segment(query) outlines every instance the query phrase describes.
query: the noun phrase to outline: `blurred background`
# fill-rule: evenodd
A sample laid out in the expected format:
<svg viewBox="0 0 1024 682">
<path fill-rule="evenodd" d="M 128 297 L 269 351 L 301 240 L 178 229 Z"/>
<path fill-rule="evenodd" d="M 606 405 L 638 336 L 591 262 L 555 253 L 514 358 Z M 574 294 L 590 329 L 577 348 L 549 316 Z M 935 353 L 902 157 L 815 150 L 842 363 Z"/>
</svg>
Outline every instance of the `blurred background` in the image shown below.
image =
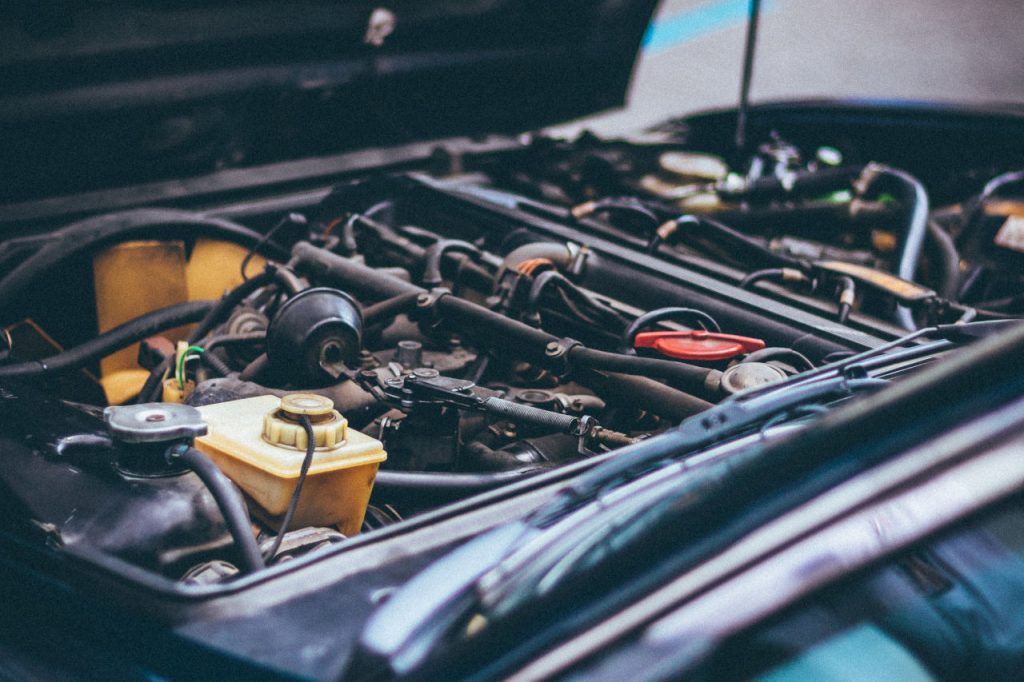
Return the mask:
<svg viewBox="0 0 1024 682">
<path fill-rule="evenodd" d="M 762 17 L 757 46 L 752 92 L 753 102 L 796 97 L 835 97 L 921 99 L 979 103 L 1024 103 L 1024 3 L 1018 0 L 843 0 L 823 3 L 819 0 L 762 0 Z M 645 38 L 644 48 L 634 73 L 629 109 L 588 120 L 587 127 L 609 135 L 634 130 L 675 115 L 714 107 L 735 106 L 738 94 L 748 0 L 664 0 Z M 558 131 L 579 129 L 578 123 Z"/>
</svg>

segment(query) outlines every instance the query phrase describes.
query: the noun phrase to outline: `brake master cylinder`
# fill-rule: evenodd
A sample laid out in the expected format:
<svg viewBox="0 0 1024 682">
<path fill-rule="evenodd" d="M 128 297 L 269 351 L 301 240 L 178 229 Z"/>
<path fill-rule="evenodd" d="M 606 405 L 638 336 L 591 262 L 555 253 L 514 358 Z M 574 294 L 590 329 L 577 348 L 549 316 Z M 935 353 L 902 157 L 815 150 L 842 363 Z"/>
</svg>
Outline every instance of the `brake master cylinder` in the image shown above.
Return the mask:
<svg viewBox="0 0 1024 682">
<path fill-rule="evenodd" d="M 346 535 L 358 534 L 361 526 L 379 464 L 387 458 L 382 443 L 349 427 L 345 418 L 335 409 L 330 399 L 314 394 L 292 394 L 282 397 L 262 396 L 199 407 L 208 427 L 208 434 L 196 440 L 196 447 L 206 453 L 247 495 L 256 505 L 252 512 L 273 527 L 277 527 L 287 509 L 298 478 L 307 447 L 306 433 L 301 424 L 301 416 L 309 417 L 313 429 L 315 450 L 291 528 L 310 526 L 335 526 Z"/>
</svg>

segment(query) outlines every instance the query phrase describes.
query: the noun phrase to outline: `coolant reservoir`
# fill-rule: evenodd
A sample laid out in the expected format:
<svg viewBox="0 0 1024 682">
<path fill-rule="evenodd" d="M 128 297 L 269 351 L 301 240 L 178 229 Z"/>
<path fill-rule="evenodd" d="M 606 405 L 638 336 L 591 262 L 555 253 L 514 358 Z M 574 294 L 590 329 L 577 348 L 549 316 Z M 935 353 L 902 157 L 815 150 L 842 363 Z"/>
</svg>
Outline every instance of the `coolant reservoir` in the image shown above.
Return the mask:
<svg viewBox="0 0 1024 682">
<path fill-rule="evenodd" d="M 282 398 L 263 396 L 204 406 L 199 408 L 208 426 L 208 435 L 196 439 L 196 446 L 210 457 L 257 505 L 253 512 L 273 527 L 277 526 L 287 509 L 299 475 L 306 448 L 306 434 L 299 421 L 304 414 L 312 423 L 316 448 L 290 529 L 312 526 L 335 526 L 346 535 L 356 535 L 361 527 L 378 467 L 387 458 L 381 442 L 350 428 L 328 398 L 312 394 L 292 394 Z"/>
</svg>

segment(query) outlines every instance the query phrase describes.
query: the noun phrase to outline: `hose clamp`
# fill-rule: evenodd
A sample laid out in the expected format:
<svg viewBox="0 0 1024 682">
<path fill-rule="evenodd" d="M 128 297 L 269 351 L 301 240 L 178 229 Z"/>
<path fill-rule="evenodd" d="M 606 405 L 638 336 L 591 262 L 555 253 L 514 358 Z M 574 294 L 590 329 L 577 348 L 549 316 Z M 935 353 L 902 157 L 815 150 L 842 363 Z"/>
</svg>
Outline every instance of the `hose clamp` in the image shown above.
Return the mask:
<svg viewBox="0 0 1024 682">
<path fill-rule="evenodd" d="M 580 341 L 566 337 L 559 340 L 549 342 L 545 348 L 545 366 L 559 376 L 563 376 L 569 373 L 570 367 L 569 355 L 574 348 L 583 345 Z"/>
</svg>

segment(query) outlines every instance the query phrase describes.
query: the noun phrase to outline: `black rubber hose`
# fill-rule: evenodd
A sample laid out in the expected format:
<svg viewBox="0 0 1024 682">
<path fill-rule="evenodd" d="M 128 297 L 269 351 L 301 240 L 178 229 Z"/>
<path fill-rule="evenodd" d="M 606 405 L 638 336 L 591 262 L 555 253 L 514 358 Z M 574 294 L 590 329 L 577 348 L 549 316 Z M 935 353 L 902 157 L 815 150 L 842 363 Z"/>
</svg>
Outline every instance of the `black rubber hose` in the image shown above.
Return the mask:
<svg viewBox="0 0 1024 682">
<path fill-rule="evenodd" d="M 927 231 L 929 219 L 929 197 L 922 183 L 905 171 L 878 164 L 869 164 L 857 181 L 857 190 L 859 195 L 867 195 L 886 181 L 894 185 L 900 201 L 905 206 L 909 207 L 910 212 L 899 250 L 896 273 L 900 277 L 909 281 L 916 281 L 916 274 Z M 896 315 L 900 324 L 909 330 L 917 329 L 911 310 L 903 306 L 897 306 Z"/>
<path fill-rule="evenodd" d="M 23 261 L 0 280 L 0 301 L 9 305 L 30 286 L 56 271 L 69 259 L 106 246 L 133 239 L 215 237 L 248 246 L 258 245 L 262 237 L 260 233 L 228 220 L 209 217 L 187 211 L 168 209 L 136 209 L 92 217 L 72 224 L 55 233 L 47 245 Z M 287 251 L 272 243 L 266 243 L 261 249 L 264 255 L 279 259 L 287 258 Z"/>
<path fill-rule="evenodd" d="M 937 265 L 935 290 L 942 297 L 948 300 L 953 300 L 959 288 L 960 274 L 960 256 L 953 239 L 947 231 L 934 221 L 930 220 L 927 227 L 928 244 L 932 247 L 933 257 Z"/>
<path fill-rule="evenodd" d="M 355 229 L 357 225 L 370 229 L 375 233 L 379 244 L 386 248 L 400 252 L 400 256 L 413 262 L 418 262 L 424 257 L 425 251 L 424 247 L 411 240 L 405 236 L 393 230 L 388 226 L 374 220 L 365 214 L 357 214 L 343 224 L 343 243 L 347 245 L 355 244 Z M 350 238 L 354 241 L 349 243 Z M 349 253 L 356 253 L 356 250 Z"/>
<path fill-rule="evenodd" d="M 541 258 L 549 260 L 560 270 L 565 270 L 573 259 L 573 253 L 566 244 L 554 242 L 532 242 L 516 248 L 505 256 L 497 275 L 496 280 L 500 281 L 506 271 L 516 269 L 520 264 L 532 259 Z"/>
<path fill-rule="evenodd" d="M 838 202 L 807 200 L 796 203 L 749 205 L 715 211 L 714 215 L 717 220 L 742 232 L 761 234 L 782 231 L 791 234 L 797 232 L 816 233 L 822 224 L 852 224 L 865 231 L 875 227 L 888 227 L 900 216 L 900 212 L 894 205 L 865 199 L 859 199 L 853 202 Z"/>
<path fill-rule="evenodd" d="M 524 359 L 536 361 L 546 366 L 559 366 L 563 359 L 549 353 L 549 346 L 556 346 L 562 342 L 558 337 L 453 295 L 441 295 L 434 304 L 437 314 L 458 329 L 485 340 L 493 347 L 507 350 Z M 385 299 L 407 293 L 427 293 L 421 288 L 300 241 L 293 249 L 293 259 L 302 267 L 322 278 L 362 293 Z M 709 393 L 704 383 L 713 370 L 679 362 L 626 356 L 574 346 L 567 354 L 570 367 L 577 364 L 581 367 L 670 379 L 700 394 Z"/>
<path fill-rule="evenodd" d="M 269 358 L 265 352 L 256 358 L 245 367 L 237 378 L 241 381 L 256 381 L 270 365 Z"/>
<path fill-rule="evenodd" d="M 641 357 L 608 352 L 577 346 L 569 350 L 570 365 L 578 367 L 665 379 L 677 383 L 689 392 L 699 395 L 710 395 L 714 393 L 706 382 L 714 370 L 675 361 Z"/>
<path fill-rule="evenodd" d="M 550 364 L 551 358 L 546 355 L 547 345 L 561 341 L 556 336 L 490 310 L 465 299 L 450 295 L 446 295 L 437 300 L 436 306 L 440 316 L 461 331 L 484 340 L 496 348 L 505 349 L 527 359 Z"/>
<path fill-rule="evenodd" d="M 375 300 L 388 299 L 407 293 L 425 293 L 424 289 L 412 283 L 375 270 L 350 259 L 339 256 L 306 242 L 300 242 L 293 247 L 292 255 L 300 271 L 317 280 L 324 280 L 337 284 L 350 293 Z"/>
<path fill-rule="evenodd" d="M 300 268 L 314 278 L 327 281 L 361 296 L 377 299 L 390 299 L 405 294 L 426 294 L 426 290 L 418 286 L 301 241 L 293 249 L 293 257 Z M 544 360 L 546 344 L 559 341 L 557 337 L 514 320 L 458 297 L 446 295 L 436 301 L 437 310 L 457 327 L 474 333 L 518 353 L 528 359 Z"/>
<path fill-rule="evenodd" d="M 612 372 L 600 372 L 589 370 L 580 370 L 579 381 L 595 390 L 599 394 L 609 395 L 609 402 L 616 402 L 637 407 L 673 422 L 677 422 L 713 407 L 712 403 L 648 378 Z"/>
<path fill-rule="evenodd" d="M 223 516 L 228 529 L 234 540 L 242 566 L 239 567 L 243 573 L 250 573 L 263 569 L 265 565 L 257 543 L 252 531 L 251 521 L 242 498 L 234 485 L 206 455 L 195 448 L 190 447 L 172 451 L 170 456 L 179 460 L 200 478 L 215 500 Z"/>
<path fill-rule="evenodd" d="M 69 350 L 47 358 L 0 367 L 0 377 L 7 378 L 52 375 L 79 369 L 92 362 L 156 334 L 202 319 L 216 304 L 212 301 L 197 301 L 169 306 L 138 317 Z"/>
<path fill-rule="evenodd" d="M 256 331 L 233 334 L 223 334 L 206 338 L 203 342 L 203 347 L 206 352 L 221 345 L 229 345 L 253 343 L 265 340 L 265 331 Z"/>
<path fill-rule="evenodd" d="M 250 295 L 262 287 L 275 281 L 276 275 L 273 270 L 268 270 L 247 280 L 229 292 L 218 301 L 216 307 L 200 323 L 188 338 L 189 343 L 193 344 L 201 340 L 217 326 L 229 317 L 230 313 Z"/>
<path fill-rule="evenodd" d="M 420 292 L 408 292 L 368 306 L 363 309 L 363 320 L 366 327 L 389 321 L 401 313 L 408 312 L 415 308 Z"/>
<path fill-rule="evenodd" d="M 191 346 L 206 336 L 219 324 L 225 320 L 233 309 L 259 288 L 275 281 L 275 273 L 269 269 L 247 280 L 220 299 L 202 319 L 188 338 L 188 342 Z M 164 374 L 170 367 L 174 359 L 173 354 L 153 369 L 139 393 L 138 402 L 151 402 L 158 399 L 158 394 Z"/>
<path fill-rule="evenodd" d="M 423 285 L 429 288 L 440 286 L 443 281 L 443 276 L 441 272 L 441 265 L 444 255 L 449 252 L 462 253 L 471 256 L 480 256 L 480 249 L 470 243 L 460 240 L 440 240 L 427 248 L 424 255 L 425 260 L 423 276 Z"/>
<path fill-rule="evenodd" d="M 639 316 L 628 326 L 623 335 L 623 350 L 632 350 L 635 338 L 640 331 L 654 324 L 665 320 L 682 319 L 699 324 L 703 329 L 714 332 L 721 332 L 721 327 L 713 317 L 702 311 L 696 309 L 683 307 L 666 307 L 653 310 Z"/>
<path fill-rule="evenodd" d="M 961 222 L 964 232 L 972 227 L 974 222 L 984 207 L 987 200 L 1001 191 L 1004 187 L 1024 181 L 1024 170 L 1004 173 L 993 178 L 987 182 L 979 194 L 965 202 L 961 214 Z"/>
<path fill-rule="evenodd" d="M 383 470 L 378 471 L 374 483 L 373 494 L 381 499 L 390 499 L 399 495 L 414 493 L 447 502 L 462 499 L 506 485 L 545 472 L 546 468 L 535 467 L 506 471 L 482 473 L 414 472 Z"/>
</svg>

